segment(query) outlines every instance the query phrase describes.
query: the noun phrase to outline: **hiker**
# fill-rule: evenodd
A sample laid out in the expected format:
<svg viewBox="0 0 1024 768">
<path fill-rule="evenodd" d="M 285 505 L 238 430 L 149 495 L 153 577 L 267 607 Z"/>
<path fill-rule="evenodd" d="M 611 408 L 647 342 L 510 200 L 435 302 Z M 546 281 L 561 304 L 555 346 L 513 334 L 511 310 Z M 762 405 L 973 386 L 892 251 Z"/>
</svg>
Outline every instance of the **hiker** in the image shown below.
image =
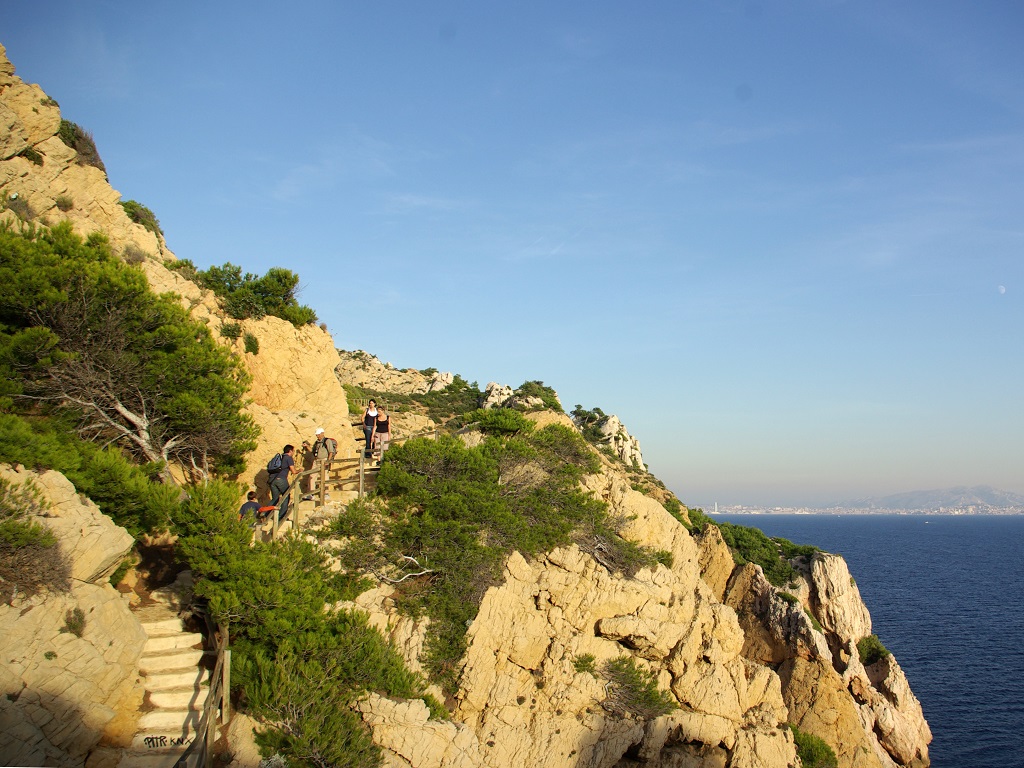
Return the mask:
<svg viewBox="0 0 1024 768">
<path fill-rule="evenodd" d="M 333 461 L 337 452 L 337 441 L 332 438 L 327 436 L 324 429 L 321 427 L 315 431 L 315 442 L 312 449 L 313 457 L 316 462 Z"/>
<path fill-rule="evenodd" d="M 364 410 L 362 420 L 365 441 L 364 454 L 365 458 L 370 458 L 373 445 L 373 435 L 378 413 L 375 400 L 371 399 Z"/>
<path fill-rule="evenodd" d="M 337 441 L 327 435 L 322 427 L 317 427 L 315 434 L 315 442 L 310 450 L 310 468 L 315 464 L 319 466 L 326 462 L 332 462 L 337 452 Z M 307 496 L 303 496 L 304 500 L 311 499 L 313 494 L 317 489 L 319 473 L 314 473 L 310 478 L 309 487 Z M 303 443 L 308 447 L 308 442 Z"/>
<path fill-rule="evenodd" d="M 271 506 L 277 506 L 282 494 L 287 490 L 291 476 L 299 471 L 295 466 L 294 457 L 294 445 L 286 444 L 282 450 L 281 461 L 281 467 L 271 479 L 270 486 L 272 496 L 271 501 Z M 286 515 L 290 497 L 289 493 L 282 502 L 278 518 L 280 522 Z"/>
<path fill-rule="evenodd" d="M 252 513 L 252 519 L 250 523 L 250 527 L 256 526 L 260 506 L 257 500 L 257 493 L 254 491 L 249 491 L 247 495 L 247 501 L 242 504 L 239 511 L 239 521 L 244 520 L 248 514 Z"/>
<path fill-rule="evenodd" d="M 374 438 L 375 449 L 378 454 L 377 464 L 382 462 L 384 452 L 388 449 L 391 435 L 390 430 L 389 416 L 383 406 L 379 408 L 374 429 Z"/>
</svg>

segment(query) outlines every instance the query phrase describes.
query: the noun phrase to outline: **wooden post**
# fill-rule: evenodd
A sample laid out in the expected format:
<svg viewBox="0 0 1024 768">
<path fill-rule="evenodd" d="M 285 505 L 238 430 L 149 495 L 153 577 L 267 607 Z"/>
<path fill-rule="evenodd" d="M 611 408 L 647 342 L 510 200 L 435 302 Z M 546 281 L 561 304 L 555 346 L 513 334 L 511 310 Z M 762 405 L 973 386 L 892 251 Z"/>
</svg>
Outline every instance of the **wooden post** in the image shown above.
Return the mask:
<svg viewBox="0 0 1024 768">
<path fill-rule="evenodd" d="M 365 460 L 365 452 L 361 452 L 359 460 L 359 475 L 358 498 L 362 498 L 364 494 L 364 482 Z"/>
<path fill-rule="evenodd" d="M 222 670 L 222 694 L 221 720 L 223 724 L 229 723 L 231 719 L 230 688 L 230 677 L 231 651 L 229 648 L 224 651 L 224 662 Z M 226 642 L 226 631 L 225 633 L 225 644 Z"/>
<path fill-rule="evenodd" d="M 319 489 L 319 506 L 322 507 L 325 505 L 325 489 L 327 473 L 327 462 L 322 462 L 320 466 Z"/>
<path fill-rule="evenodd" d="M 272 524 L 272 540 L 277 540 L 278 535 L 280 508 L 284 497 L 283 494 L 279 499 L 278 506 L 271 513 L 273 517 Z"/>
</svg>

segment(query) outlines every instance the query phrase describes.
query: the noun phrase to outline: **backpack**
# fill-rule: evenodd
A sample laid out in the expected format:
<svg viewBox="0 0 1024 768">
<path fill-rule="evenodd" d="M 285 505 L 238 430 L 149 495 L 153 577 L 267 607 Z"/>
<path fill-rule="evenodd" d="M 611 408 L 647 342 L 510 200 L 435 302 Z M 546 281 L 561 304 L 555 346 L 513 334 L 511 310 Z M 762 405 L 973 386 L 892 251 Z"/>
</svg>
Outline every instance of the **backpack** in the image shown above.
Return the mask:
<svg viewBox="0 0 1024 768">
<path fill-rule="evenodd" d="M 328 460 L 337 454 L 337 441 L 329 437 L 324 437 L 316 441 L 313 450 L 313 454 L 316 459 L 320 461 Z"/>
<path fill-rule="evenodd" d="M 283 466 L 283 455 L 277 452 L 267 464 L 267 469 L 268 473 L 274 474 L 280 471 Z"/>
</svg>

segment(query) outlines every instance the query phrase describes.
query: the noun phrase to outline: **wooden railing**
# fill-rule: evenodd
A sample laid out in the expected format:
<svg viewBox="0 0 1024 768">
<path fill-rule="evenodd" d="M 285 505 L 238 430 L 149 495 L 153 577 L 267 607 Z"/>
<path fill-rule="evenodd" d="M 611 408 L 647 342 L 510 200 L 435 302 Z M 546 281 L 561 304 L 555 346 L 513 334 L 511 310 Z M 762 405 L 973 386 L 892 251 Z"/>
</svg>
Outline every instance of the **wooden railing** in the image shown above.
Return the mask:
<svg viewBox="0 0 1024 768">
<path fill-rule="evenodd" d="M 325 506 L 327 488 L 343 488 L 347 485 L 355 485 L 357 489 L 357 497 L 361 498 L 366 494 L 366 478 L 377 470 L 365 455 L 365 450 L 360 450 L 357 458 L 336 458 L 329 461 L 317 462 L 313 468 L 301 471 L 293 477 L 285 491 L 281 493 L 278 504 L 269 514 L 272 520 L 272 539 L 279 538 L 280 511 L 285 499 L 289 499 L 294 494 L 301 494 L 302 480 L 306 478 L 317 478 L 318 484 L 317 491 L 314 495 L 315 506 Z M 391 440 L 389 445 L 396 445 L 415 438 L 428 437 L 437 440 L 439 430 L 434 429 Z M 297 501 L 291 499 L 288 504 L 288 512 L 292 520 L 292 531 L 300 530 L 300 510 Z M 339 470 L 345 471 L 340 477 L 335 473 Z"/>
<path fill-rule="evenodd" d="M 213 747 L 217 739 L 217 721 L 222 725 L 229 723 L 231 718 L 230 701 L 230 675 L 231 653 L 227 626 L 214 625 L 208 613 L 204 612 L 209 637 L 213 639 L 214 649 L 207 654 L 216 654 L 216 661 L 209 683 L 208 695 L 205 701 L 202 714 L 191 743 L 175 764 L 175 768 L 212 768 L 214 764 L 213 755 Z"/>
</svg>

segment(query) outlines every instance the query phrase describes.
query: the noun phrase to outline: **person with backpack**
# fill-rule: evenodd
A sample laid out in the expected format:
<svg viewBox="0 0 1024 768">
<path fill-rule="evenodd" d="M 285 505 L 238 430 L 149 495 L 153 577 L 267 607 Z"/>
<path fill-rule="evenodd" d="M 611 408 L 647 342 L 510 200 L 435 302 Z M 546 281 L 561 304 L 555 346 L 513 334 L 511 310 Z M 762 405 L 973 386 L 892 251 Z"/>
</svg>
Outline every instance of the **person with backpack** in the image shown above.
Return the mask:
<svg viewBox="0 0 1024 768">
<path fill-rule="evenodd" d="M 314 460 L 317 462 L 332 461 L 335 457 L 337 452 L 337 440 L 327 436 L 324 429 L 321 427 L 315 431 L 315 441 L 312 449 Z"/>
<path fill-rule="evenodd" d="M 271 505 L 276 507 L 282 495 L 287 491 L 291 475 L 298 473 L 294 460 L 294 445 L 286 444 L 280 454 L 276 454 L 268 464 L 267 470 L 271 477 L 270 483 L 271 495 Z M 286 516 L 290 495 L 288 494 L 282 503 L 278 516 L 278 520 L 282 520 Z"/>
<path fill-rule="evenodd" d="M 315 442 L 310 450 L 311 458 L 311 466 L 314 462 L 318 467 L 325 462 L 330 462 L 335 458 L 337 451 L 337 441 L 326 435 L 325 431 L 322 427 L 318 427 L 315 433 Z M 302 499 L 311 499 L 317 488 L 319 475 L 315 473 L 310 477 L 309 494 Z"/>
</svg>

